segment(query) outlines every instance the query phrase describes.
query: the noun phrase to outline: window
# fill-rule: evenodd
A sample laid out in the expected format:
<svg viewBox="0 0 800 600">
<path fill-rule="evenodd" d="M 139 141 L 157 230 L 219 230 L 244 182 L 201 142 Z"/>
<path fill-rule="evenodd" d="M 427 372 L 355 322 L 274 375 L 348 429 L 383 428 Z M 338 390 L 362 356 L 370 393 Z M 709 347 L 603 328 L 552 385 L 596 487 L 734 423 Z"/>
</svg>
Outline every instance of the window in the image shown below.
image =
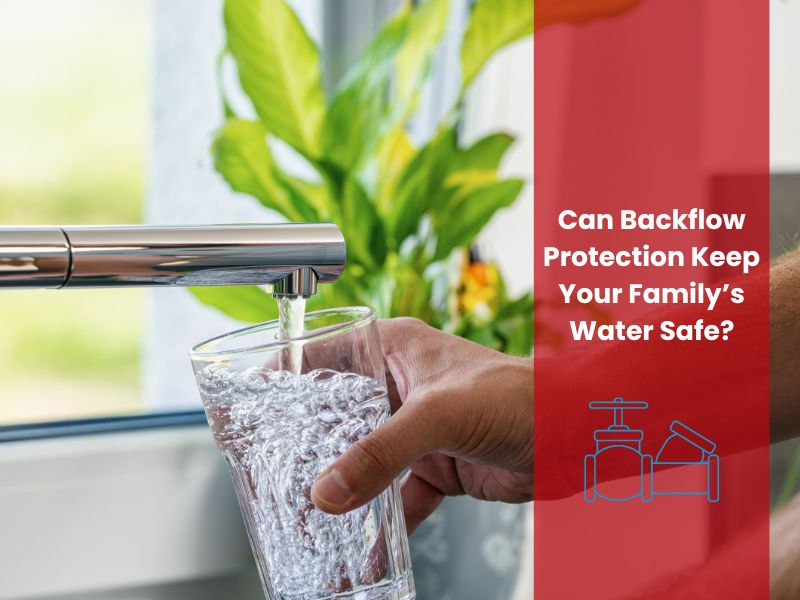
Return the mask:
<svg viewBox="0 0 800 600">
<path fill-rule="evenodd" d="M 258 597 L 257 579 L 223 464 L 205 426 L 87 436 L 77 435 L 98 429 L 94 416 L 111 428 L 138 429 L 203 420 L 186 350 L 196 342 L 239 325 L 195 301 L 186 291 L 172 290 L 0 291 L 0 318 L 5 330 L 0 346 L 0 442 L 71 435 L 67 438 L 2 444 L 0 504 L 0 598 L 177 598 Z M 251 199 L 232 193 L 212 169 L 208 146 L 223 118 L 213 69 L 224 40 L 221 18 L 222 0 L 2 0 L 0 14 L 0 224 L 218 223 L 273 220 Z M 531 45 L 524 44 L 498 58 L 475 92 L 464 130 L 473 140 L 488 128 L 514 129 L 525 142 L 513 151 L 508 170 L 532 180 L 532 124 L 514 118 L 530 117 L 532 84 L 506 74 L 532 71 Z M 326 56 L 326 86 L 331 86 L 378 26 L 402 0 L 290 0 Z M 532 237 L 531 187 L 517 205 L 499 218 L 482 243 L 487 256 L 498 260 L 519 291 L 531 287 L 533 257 L 523 249 Z M 452 40 L 444 43 L 411 133 L 418 142 L 431 134 L 432 124 L 452 99 L 460 31 L 470 0 L 451 0 Z M 441 516 L 428 538 L 436 542 L 448 521 L 477 520 L 454 500 L 453 518 Z M 502 104 L 494 88 L 513 79 L 514 106 Z M 530 597 L 530 573 L 518 581 L 515 598 Z M 465 545 L 462 553 L 496 552 L 496 546 Z M 482 504 L 479 521 L 486 524 L 496 507 Z M 516 508 L 503 511 L 505 523 L 518 523 Z M 41 545 L 41 539 L 68 540 L 68 544 Z"/>
<path fill-rule="evenodd" d="M 150 2 L 146 0 L 9 0 L 0 5 L 0 64 L 3 74 L 0 101 L 0 222 L 7 224 L 219 223 L 273 220 L 252 199 L 232 193 L 212 168 L 208 145 L 222 120 L 214 66 L 224 42 L 220 2 Z M 186 351 L 193 343 L 239 325 L 196 302 L 187 292 L 171 290 L 2 291 L 0 296 L 5 334 L 0 345 L 0 376 L 3 380 L 0 425 L 200 408 Z M 379 0 L 368 5 L 350 0 L 331 5 L 317 0 L 292 3 L 326 55 L 326 86 L 332 87 L 378 26 L 399 4 L 398 0 Z M 528 73 L 532 60 L 528 44 L 513 48 L 485 73 L 473 97 L 465 125 L 467 137 L 476 138 L 485 129 L 517 129 L 518 114 L 528 118 L 532 85 L 502 72 Z M 423 141 L 455 95 L 459 40 L 468 8 L 467 0 L 452 2 L 449 38 L 443 44 L 411 131 L 413 138 Z M 507 246 L 532 235 L 531 189 L 512 211 L 500 216 L 483 241 L 486 256 L 499 260 L 513 285 L 530 288 L 532 261 L 528 254 Z M 522 145 L 511 152 L 510 169 L 531 180 L 532 123 L 522 122 Z M 500 94 L 480 92 L 496 88 L 501 80 L 515 80 L 515 89 L 502 97 L 518 99 L 513 107 L 503 103 Z"/>
<path fill-rule="evenodd" d="M 265 211 L 251 199 L 231 192 L 211 166 L 209 144 L 222 119 L 214 65 L 224 42 L 220 1 L 151 3 L 146 0 L 8 0 L 0 6 L 0 67 L 3 72 L 0 114 L 0 221 L 4 224 L 221 223 L 265 220 Z M 0 425 L 200 408 L 186 352 L 193 343 L 239 325 L 194 301 L 184 290 L 113 290 L 1 291 L 4 332 L 0 347 L 0 376 L 3 380 Z M 531 180 L 532 122 L 518 121 L 520 115 L 530 118 L 532 84 L 507 72 L 529 73 L 532 64 L 529 44 L 513 47 L 486 72 L 472 98 L 465 125 L 467 137 L 476 138 L 485 130 L 501 127 L 520 132 L 522 144 L 512 151 L 511 170 Z M 398 0 L 376 0 L 365 13 L 362 2 L 349 0 L 333 6 L 319 1 L 293 4 L 325 53 L 327 86 L 332 87 L 375 30 L 399 4 Z M 449 33 L 437 58 L 410 133 L 419 142 L 426 139 L 456 94 L 458 46 L 469 2 L 452 2 Z M 531 286 L 532 257 L 514 246 L 532 237 L 531 188 L 522 200 L 498 219 L 484 239 L 485 254 L 501 263 L 517 293 Z M 510 81 L 513 88 L 506 94 L 486 93 Z"/>
<path fill-rule="evenodd" d="M 4 224 L 89 224 L 139 221 L 145 184 L 148 118 L 150 3 L 146 0 L 6 0 L 0 4 L 0 222 Z M 146 296 L 141 290 L 88 291 L 0 291 L 0 311 L 3 333 L 0 344 L 0 425 L 16 423 L 136 412 L 142 410 L 139 376 L 141 336 Z"/>
</svg>

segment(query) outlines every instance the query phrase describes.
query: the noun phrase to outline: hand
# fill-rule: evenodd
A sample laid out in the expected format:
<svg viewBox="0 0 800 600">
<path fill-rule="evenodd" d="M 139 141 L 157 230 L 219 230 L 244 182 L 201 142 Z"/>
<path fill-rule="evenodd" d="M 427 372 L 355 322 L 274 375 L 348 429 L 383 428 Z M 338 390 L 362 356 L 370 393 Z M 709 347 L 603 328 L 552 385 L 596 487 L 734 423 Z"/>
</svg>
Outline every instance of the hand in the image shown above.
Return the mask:
<svg viewBox="0 0 800 600">
<path fill-rule="evenodd" d="M 524 502 L 533 499 L 533 360 L 528 358 L 511 357 L 431 327 L 416 319 L 398 318 L 379 322 L 379 331 L 386 365 L 390 399 L 394 413 L 385 424 L 358 443 L 320 474 L 312 489 L 312 499 L 317 507 L 328 513 L 341 514 L 366 503 L 379 494 L 406 468 L 411 469 L 400 483 L 408 530 L 412 531 L 435 510 L 445 496 L 467 494 L 477 499 L 510 502 Z"/>
</svg>

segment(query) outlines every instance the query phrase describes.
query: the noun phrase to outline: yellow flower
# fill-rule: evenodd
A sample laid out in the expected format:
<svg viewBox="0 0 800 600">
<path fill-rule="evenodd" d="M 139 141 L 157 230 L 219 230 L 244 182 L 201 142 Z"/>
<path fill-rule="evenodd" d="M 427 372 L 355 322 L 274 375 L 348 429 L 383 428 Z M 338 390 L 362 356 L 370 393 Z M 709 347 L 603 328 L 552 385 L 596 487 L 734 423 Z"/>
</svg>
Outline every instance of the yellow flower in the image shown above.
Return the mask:
<svg viewBox="0 0 800 600">
<path fill-rule="evenodd" d="M 497 266 L 492 263 L 465 260 L 462 267 L 461 280 L 458 293 L 459 305 L 459 312 L 463 315 L 476 317 L 482 320 L 490 320 L 496 312 L 499 299 L 499 289 L 500 275 Z"/>
</svg>

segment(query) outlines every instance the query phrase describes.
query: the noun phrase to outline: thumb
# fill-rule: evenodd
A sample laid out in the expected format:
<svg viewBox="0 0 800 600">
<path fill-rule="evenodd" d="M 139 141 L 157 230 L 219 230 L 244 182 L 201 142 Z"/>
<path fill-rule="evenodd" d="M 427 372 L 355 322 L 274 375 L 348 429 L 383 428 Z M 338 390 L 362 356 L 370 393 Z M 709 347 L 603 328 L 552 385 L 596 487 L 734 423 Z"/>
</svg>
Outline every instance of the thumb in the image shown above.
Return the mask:
<svg viewBox="0 0 800 600">
<path fill-rule="evenodd" d="M 436 438 L 435 428 L 431 426 L 430 415 L 425 414 L 422 403 L 408 402 L 402 407 L 380 427 L 358 442 L 320 474 L 311 489 L 311 498 L 315 505 L 323 511 L 333 514 L 341 514 L 363 505 L 381 493 L 408 466 L 426 454 L 438 449 L 442 441 Z"/>
</svg>

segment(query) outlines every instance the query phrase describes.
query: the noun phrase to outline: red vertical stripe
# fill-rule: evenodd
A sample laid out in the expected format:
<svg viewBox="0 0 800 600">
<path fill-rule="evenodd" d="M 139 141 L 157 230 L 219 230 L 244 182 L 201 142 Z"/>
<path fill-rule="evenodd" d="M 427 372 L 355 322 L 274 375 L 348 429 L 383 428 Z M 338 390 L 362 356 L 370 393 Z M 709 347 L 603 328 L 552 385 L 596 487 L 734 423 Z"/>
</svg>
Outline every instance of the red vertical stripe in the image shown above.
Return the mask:
<svg viewBox="0 0 800 600">
<path fill-rule="evenodd" d="M 542 1 L 535 12 L 535 295 L 536 299 L 535 434 L 535 591 L 537 600 L 599 598 L 768 598 L 769 394 L 769 317 L 768 313 L 769 133 L 769 4 L 756 0 L 642 0 L 638 3 Z M 664 268 L 544 266 L 545 249 L 623 251 L 644 249 L 681 251 L 689 263 L 694 249 L 759 252 L 762 266 L 745 274 L 740 266 Z M 634 210 L 639 214 L 688 213 L 694 209 L 710 214 L 742 214 L 742 229 L 620 230 L 619 211 Z M 656 305 L 629 301 L 630 284 L 656 288 L 743 288 L 744 303 L 736 303 L 726 291 L 712 311 L 701 303 Z M 574 341 L 569 323 L 578 320 L 655 326 L 649 340 Z M 726 340 L 667 341 L 660 336 L 662 322 L 695 325 L 701 318 L 703 325 L 733 323 Z M 576 288 L 621 288 L 618 303 L 567 304 L 558 285 L 575 283 Z M 606 213 L 614 219 L 614 229 L 563 230 L 557 216 L 566 208 L 578 214 Z M 611 427 L 614 411 L 589 409 L 589 401 L 645 400 L 649 407 L 624 414 L 627 430 Z"/>
</svg>

